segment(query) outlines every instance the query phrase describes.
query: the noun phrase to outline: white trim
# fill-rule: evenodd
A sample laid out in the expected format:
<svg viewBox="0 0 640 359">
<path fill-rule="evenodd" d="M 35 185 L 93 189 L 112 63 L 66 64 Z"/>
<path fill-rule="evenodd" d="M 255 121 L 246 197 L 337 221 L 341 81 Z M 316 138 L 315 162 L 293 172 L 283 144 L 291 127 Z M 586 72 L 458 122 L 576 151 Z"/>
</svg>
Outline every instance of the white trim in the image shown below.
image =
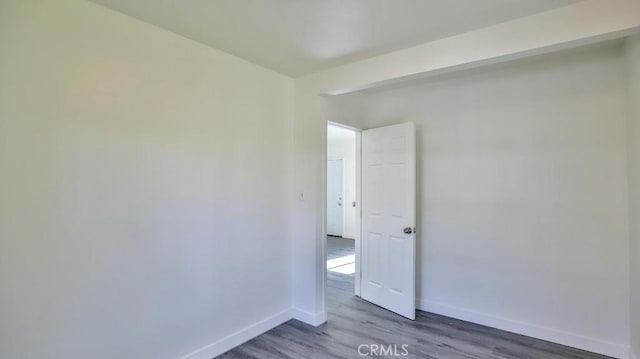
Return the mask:
<svg viewBox="0 0 640 359">
<path fill-rule="evenodd" d="M 327 121 L 327 124 L 330 125 L 350 130 L 355 132 L 358 133 L 362 131 L 362 129 L 355 127 L 343 124 L 336 122 L 331 121 Z"/>
<path fill-rule="evenodd" d="M 635 353 L 634 352 L 632 348 L 630 348 L 629 351 L 629 359 L 640 359 L 640 357 Z"/>
<path fill-rule="evenodd" d="M 247 327 L 216 341 L 181 357 L 181 359 L 210 359 L 218 356 L 260 335 L 269 330 L 286 322 L 292 318 L 292 310 L 288 309 L 281 312 L 277 313 Z"/>
<path fill-rule="evenodd" d="M 550 328 L 541 327 L 536 325 L 498 317 L 484 313 L 480 313 L 427 300 L 416 299 L 417 306 L 419 310 L 425 311 L 470 322 L 539 339 L 576 348 L 592 352 L 617 358 L 626 359 L 629 357 L 629 347 L 622 344 L 608 342 L 601 340 L 587 337 Z"/>
<path fill-rule="evenodd" d="M 361 190 L 362 186 L 362 159 L 361 161 L 362 152 L 361 141 L 363 132 L 359 131 L 356 134 L 356 162 L 355 160 L 356 170 L 356 227 L 357 231 L 354 244 L 355 260 L 355 273 L 354 294 L 359 297 L 361 296 L 361 252 L 362 230 L 361 226 L 362 220 L 362 194 Z"/>
<path fill-rule="evenodd" d="M 326 297 L 327 289 L 327 239 L 327 189 L 328 181 L 327 183 L 328 149 L 328 125 L 329 121 L 324 121 L 322 136 L 322 152 L 321 156 L 322 160 L 322 168 L 321 177 L 322 181 L 320 201 L 322 210 L 321 215 L 321 239 L 320 243 L 321 245 L 320 262 L 316 264 L 319 265 L 321 269 L 319 273 L 321 281 L 322 286 L 319 300 L 320 302 L 321 313 L 327 312 L 327 301 Z M 311 325 L 318 326 L 311 323 L 316 323 L 319 319 L 315 318 L 313 313 L 307 312 L 294 307 L 292 311 L 294 318 Z M 326 99 L 323 102 L 326 107 Z"/>
<path fill-rule="evenodd" d="M 326 322 L 327 320 L 327 316 L 325 311 L 317 313 L 311 313 L 297 308 L 293 308 L 291 312 L 293 318 L 302 322 L 316 327 Z"/>
</svg>

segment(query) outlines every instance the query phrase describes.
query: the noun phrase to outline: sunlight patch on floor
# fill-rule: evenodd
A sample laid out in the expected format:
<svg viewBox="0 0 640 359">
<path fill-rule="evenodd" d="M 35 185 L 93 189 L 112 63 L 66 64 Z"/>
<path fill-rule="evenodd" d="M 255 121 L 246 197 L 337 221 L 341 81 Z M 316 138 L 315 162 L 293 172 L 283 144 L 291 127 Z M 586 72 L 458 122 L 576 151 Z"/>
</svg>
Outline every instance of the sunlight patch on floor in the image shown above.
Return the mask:
<svg viewBox="0 0 640 359">
<path fill-rule="evenodd" d="M 346 256 L 340 257 L 328 260 L 327 263 L 327 269 L 330 271 L 339 273 L 344 274 L 355 274 L 355 255 L 348 255 Z"/>
</svg>

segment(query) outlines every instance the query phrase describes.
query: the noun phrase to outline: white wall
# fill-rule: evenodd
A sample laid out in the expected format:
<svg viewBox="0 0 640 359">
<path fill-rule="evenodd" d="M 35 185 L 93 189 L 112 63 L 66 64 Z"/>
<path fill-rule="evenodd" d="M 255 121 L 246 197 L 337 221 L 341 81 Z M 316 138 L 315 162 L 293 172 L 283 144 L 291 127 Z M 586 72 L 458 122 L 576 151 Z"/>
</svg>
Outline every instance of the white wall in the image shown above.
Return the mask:
<svg viewBox="0 0 640 359">
<path fill-rule="evenodd" d="M 414 121 L 418 128 L 420 224 L 418 299 L 420 308 L 613 355 L 624 356 L 629 338 L 629 280 L 626 141 L 625 136 L 625 74 L 621 47 L 608 47 L 523 61 L 503 67 L 446 77 L 395 89 L 370 91 L 364 100 L 363 129 L 407 121 Z"/>
<path fill-rule="evenodd" d="M 631 348 L 634 355 L 633 359 L 640 358 L 640 34 L 626 40 L 626 51 L 628 78 L 628 108 L 629 128 L 628 132 L 629 154 L 629 163 L 630 207 L 631 240 L 630 244 L 631 268 Z"/>
<path fill-rule="evenodd" d="M 354 131 L 337 126 L 329 125 L 327 135 L 327 160 L 343 159 L 343 238 L 355 239 L 358 231 L 357 227 L 356 208 L 352 206 L 352 202 L 356 202 L 356 135 Z"/>
<path fill-rule="evenodd" d="M 1 0 L 0 9 L 0 259 L 0 358 L 177 358 L 282 311 L 291 307 L 290 254 L 286 204 L 289 200 L 293 95 L 293 80 L 86 1 Z"/>
<path fill-rule="evenodd" d="M 607 1 L 595 0 L 586 0 L 565 7 L 439 40 L 320 72 L 295 80 L 295 106 L 293 132 L 293 142 L 294 150 L 292 187 L 296 200 L 292 202 L 292 217 L 290 232 L 296 236 L 293 246 L 293 304 L 297 311 L 296 317 L 308 323 L 319 324 L 326 320 L 325 283 L 325 267 L 323 202 L 324 172 L 326 154 L 324 130 L 328 119 L 324 94 L 344 93 L 356 89 L 370 88 L 390 83 L 399 83 L 411 78 L 426 78 L 441 74 L 506 62 L 531 56 L 597 43 L 608 39 L 621 38 L 640 28 L 640 3 L 636 0 Z M 298 200 L 300 194 L 304 194 L 304 200 Z"/>
<path fill-rule="evenodd" d="M 325 105 L 324 111 L 326 117 L 329 121 L 353 128 L 357 128 L 362 121 L 364 95 L 360 92 L 354 92 L 338 96 L 326 96 L 324 105 Z"/>
</svg>

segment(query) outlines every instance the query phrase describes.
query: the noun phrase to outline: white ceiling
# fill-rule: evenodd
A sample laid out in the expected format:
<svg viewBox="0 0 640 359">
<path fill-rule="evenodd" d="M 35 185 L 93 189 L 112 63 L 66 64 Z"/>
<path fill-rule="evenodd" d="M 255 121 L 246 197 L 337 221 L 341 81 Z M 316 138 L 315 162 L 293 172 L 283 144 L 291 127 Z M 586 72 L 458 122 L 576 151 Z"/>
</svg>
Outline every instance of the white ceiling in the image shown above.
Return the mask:
<svg viewBox="0 0 640 359">
<path fill-rule="evenodd" d="M 178 0 L 92 0 L 92 1 L 202 43 L 290 76 L 294 77 L 431 41 L 574 3 L 580 0 Z"/>
</svg>

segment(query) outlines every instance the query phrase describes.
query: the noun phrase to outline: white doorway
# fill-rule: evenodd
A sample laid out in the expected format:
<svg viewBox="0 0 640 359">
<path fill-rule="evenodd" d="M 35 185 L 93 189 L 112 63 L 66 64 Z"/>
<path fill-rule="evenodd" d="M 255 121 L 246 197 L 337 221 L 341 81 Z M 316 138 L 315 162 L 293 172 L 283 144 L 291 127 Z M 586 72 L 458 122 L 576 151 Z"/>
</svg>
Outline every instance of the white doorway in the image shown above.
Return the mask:
<svg viewBox="0 0 640 359">
<path fill-rule="evenodd" d="M 415 319 L 416 203 L 416 158 L 415 128 L 412 122 L 360 131 L 328 123 L 327 148 L 326 186 L 327 282 L 329 295 L 336 293 L 344 298 L 345 294 L 358 296 L 377 305 L 411 319 Z M 336 290 L 336 280 L 340 281 L 343 291 Z M 335 303 L 335 298 L 328 298 L 329 308 Z M 345 291 L 345 283 L 349 283 L 349 290 Z"/>
<path fill-rule="evenodd" d="M 342 237 L 343 235 L 343 218 L 344 214 L 343 207 L 343 194 L 344 182 L 343 159 L 329 159 L 327 165 L 327 234 L 331 236 Z"/>
<path fill-rule="evenodd" d="M 329 303 L 343 300 L 354 295 L 359 295 L 360 279 L 358 272 L 358 260 L 360 229 L 359 181 L 360 165 L 360 131 L 349 127 L 333 123 L 328 123 L 327 128 L 326 192 L 326 246 L 328 293 L 334 298 L 329 298 Z"/>
</svg>

